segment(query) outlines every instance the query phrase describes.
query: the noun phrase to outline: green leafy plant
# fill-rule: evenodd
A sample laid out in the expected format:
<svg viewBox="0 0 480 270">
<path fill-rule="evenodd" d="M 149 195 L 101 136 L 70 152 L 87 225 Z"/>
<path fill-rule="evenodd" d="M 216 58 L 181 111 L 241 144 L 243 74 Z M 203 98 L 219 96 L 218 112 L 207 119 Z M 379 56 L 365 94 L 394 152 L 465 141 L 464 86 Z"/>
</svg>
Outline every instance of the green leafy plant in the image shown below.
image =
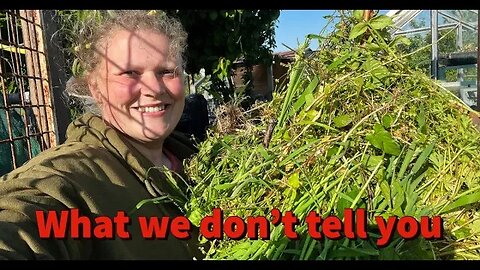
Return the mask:
<svg viewBox="0 0 480 270">
<path fill-rule="evenodd" d="M 282 225 L 272 226 L 270 240 L 236 239 L 210 240 L 210 248 L 205 251 L 207 259 L 350 259 L 480 259 L 479 203 L 480 185 L 480 134 L 467 114 L 475 113 L 421 70 L 410 65 L 398 47 L 409 39 L 393 38 L 387 33 L 392 21 L 384 16 L 375 16 L 366 22 L 359 11 L 339 13 L 335 31 L 321 39 L 320 50 L 305 58 L 304 51 L 313 36 L 308 37 L 298 51 L 295 64 L 291 67 L 289 84 L 285 91 L 275 92 L 272 101 L 245 112 L 244 116 L 251 125 L 247 128 L 232 129 L 230 134 L 210 133 L 208 139 L 199 145 L 200 152 L 185 164 L 187 173 L 195 182 L 191 197 L 184 202 L 185 211 L 193 223 L 198 225 L 203 217 L 211 215 L 213 208 L 221 208 L 226 216 L 265 216 L 271 218 L 271 210 L 277 208 L 282 212 L 291 211 L 300 221 L 312 210 L 323 217 L 334 215 L 343 218 L 344 208 L 367 210 L 367 239 L 312 239 L 304 222 L 295 227 L 299 237 L 296 241 L 288 239 Z M 443 238 L 435 240 L 418 237 L 408 241 L 396 233 L 384 248 L 377 246 L 376 241 L 380 236 L 375 217 L 387 218 L 391 216 L 403 217 L 442 216 L 444 229 Z M 269 130 L 273 130 L 268 145 L 264 143 Z"/>
</svg>

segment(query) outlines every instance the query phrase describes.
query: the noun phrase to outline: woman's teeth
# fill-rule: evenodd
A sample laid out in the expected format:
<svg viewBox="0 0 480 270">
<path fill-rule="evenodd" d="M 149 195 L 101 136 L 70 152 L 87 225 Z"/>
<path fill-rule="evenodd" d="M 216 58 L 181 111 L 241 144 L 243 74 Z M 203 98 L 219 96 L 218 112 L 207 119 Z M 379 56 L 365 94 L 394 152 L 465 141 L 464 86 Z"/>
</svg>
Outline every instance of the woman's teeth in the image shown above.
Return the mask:
<svg viewBox="0 0 480 270">
<path fill-rule="evenodd" d="M 144 107 L 139 107 L 136 109 L 140 112 L 153 112 L 164 111 L 166 106 L 164 105 L 158 105 L 160 106 Z"/>
</svg>

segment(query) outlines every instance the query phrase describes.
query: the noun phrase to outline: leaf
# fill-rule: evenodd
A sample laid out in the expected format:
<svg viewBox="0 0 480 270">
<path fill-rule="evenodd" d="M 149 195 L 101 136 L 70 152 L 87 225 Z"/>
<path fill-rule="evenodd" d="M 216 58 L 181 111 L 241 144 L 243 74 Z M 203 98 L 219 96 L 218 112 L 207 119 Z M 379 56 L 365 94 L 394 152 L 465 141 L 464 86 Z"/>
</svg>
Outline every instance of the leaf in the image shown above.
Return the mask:
<svg viewBox="0 0 480 270">
<path fill-rule="evenodd" d="M 395 246 L 391 245 L 388 246 L 379 250 L 380 253 L 378 259 L 383 260 L 399 260 L 400 258 L 400 257 L 396 251 L 395 248 Z"/>
<path fill-rule="evenodd" d="M 381 141 L 380 140 L 377 135 L 376 137 L 374 132 L 373 134 L 368 134 L 366 137 L 367 140 L 375 147 L 381 150 L 383 150 Z"/>
<path fill-rule="evenodd" d="M 352 122 L 352 118 L 348 115 L 340 115 L 342 116 L 338 116 L 333 119 L 334 125 L 339 128 L 341 128 L 347 126 Z"/>
<path fill-rule="evenodd" d="M 221 190 L 228 189 L 232 188 L 238 184 L 236 183 L 228 182 L 230 183 L 225 183 L 214 186 L 215 189 L 217 190 Z"/>
<path fill-rule="evenodd" d="M 354 39 L 362 34 L 368 29 L 367 24 L 368 23 L 362 22 L 361 22 L 354 26 L 350 33 L 349 38 L 350 39 Z"/>
<path fill-rule="evenodd" d="M 390 202 L 391 200 L 391 191 L 389 183 L 385 180 L 382 180 L 379 185 L 380 185 L 380 189 L 383 196 L 387 202 Z"/>
<path fill-rule="evenodd" d="M 357 61 L 354 62 L 350 64 L 349 65 L 349 66 L 351 70 L 355 70 L 358 69 L 359 65 L 360 67 L 360 63 Z"/>
<path fill-rule="evenodd" d="M 367 135 L 366 138 L 373 146 L 381 150 L 387 154 L 397 156 L 401 153 L 401 148 L 399 144 L 395 142 L 393 138 L 390 134 L 390 133 L 385 130 L 382 125 L 376 123 L 374 127 L 374 133 L 372 134 Z"/>
<path fill-rule="evenodd" d="M 318 113 L 319 112 L 313 109 L 308 111 L 305 114 L 307 119 L 311 121 L 315 121 L 314 120 Z"/>
<path fill-rule="evenodd" d="M 339 149 L 339 147 L 338 146 L 334 146 L 330 148 L 327 151 L 327 158 L 329 158 L 337 154 L 337 153 Z"/>
<path fill-rule="evenodd" d="M 199 208 L 195 208 L 189 213 L 187 213 L 187 216 L 190 222 L 196 226 L 199 226 L 203 217 L 203 216 Z"/>
<path fill-rule="evenodd" d="M 75 58 L 72 65 L 72 74 L 76 76 L 78 76 L 80 73 L 81 68 L 80 63 L 78 58 Z"/>
<path fill-rule="evenodd" d="M 291 175 L 290 175 L 288 179 L 288 183 L 292 188 L 297 189 L 300 185 L 299 176 L 298 172 L 296 172 Z"/>
<path fill-rule="evenodd" d="M 387 129 L 388 127 L 389 129 L 393 120 L 393 117 L 391 115 L 387 114 L 382 117 L 382 125 Z"/>
<path fill-rule="evenodd" d="M 331 70 L 338 67 L 340 65 L 344 63 L 346 59 L 347 59 L 352 56 L 351 55 L 349 52 L 349 54 L 345 54 L 339 57 L 336 57 L 332 63 L 327 67 L 327 70 Z"/>
<path fill-rule="evenodd" d="M 386 171 L 383 179 L 391 179 L 396 168 L 397 162 L 398 159 L 394 156 L 391 156 L 388 161 L 388 163 Z"/>
<path fill-rule="evenodd" d="M 266 151 L 264 146 L 262 145 L 258 146 L 257 149 L 258 151 L 264 159 L 266 161 L 268 161 L 276 157 L 274 156 L 276 155 L 271 155 Z"/>
<path fill-rule="evenodd" d="M 361 10 L 354 10 L 353 12 L 353 16 L 359 21 L 361 21 L 363 17 L 363 12 L 365 11 Z"/>
<path fill-rule="evenodd" d="M 369 21 L 369 26 L 376 30 L 382 29 L 393 24 L 391 17 L 385 15 L 381 15 L 377 17 L 376 17 Z"/>
<path fill-rule="evenodd" d="M 392 42 L 392 46 L 397 46 L 395 45 L 403 44 L 407 46 L 411 45 L 411 43 L 412 43 L 410 39 L 405 36 L 396 36 Z"/>
<path fill-rule="evenodd" d="M 308 99 L 311 95 L 313 97 L 312 93 L 313 91 L 317 86 L 319 82 L 319 80 L 318 76 L 315 76 L 304 91 L 302 93 L 293 105 L 293 110 L 291 110 L 289 114 L 290 116 L 297 112 L 307 101 L 307 95 L 309 96 Z M 307 106 L 309 105 L 308 103 Z"/>
<path fill-rule="evenodd" d="M 325 260 L 327 255 L 331 249 L 335 242 L 335 241 L 328 238 L 326 238 L 324 244 L 322 252 L 319 254 L 318 259 L 323 260 Z"/>
<path fill-rule="evenodd" d="M 410 173 L 411 175 L 415 175 L 420 169 L 428 160 L 428 158 L 432 151 L 435 145 L 435 143 L 431 143 L 425 148 L 419 156 L 414 165 L 413 166 L 412 170 Z"/>
<path fill-rule="evenodd" d="M 451 233 L 458 239 L 468 237 L 471 235 L 470 230 L 471 229 L 467 228 L 463 227 L 464 228 L 461 228 Z"/>
<path fill-rule="evenodd" d="M 476 192 L 466 195 L 464 195 L 459 198 L 453 202 L 447 205 L 445 209 L 442 210 L 440 214 L 442 214 L 450 212 L 467 205 L 480 202 L 480 191 L 477 190 Z"/>
<path fill-rule="evenodd" d="M 321 36 L 316 34 L 308 34 L 306 37 L 309 39 L 315 39 L 319 40 L 325 38 Z"/>
<path fill-rule="evenodd" d="M 339 197 L 336 207 L 337 216 L 341 219 L 344 217 L 344 212 L 346 208 L 349 208 L 359 191 L 357 187 L 354 187 L 353 190 L 349 191 L 347 194 L 341 193 L 338 194 Z"/>
<path fill-rule="evenodd" d="M 477 219 L 477 220 L 472 223 L 469 227 L 471 228 L 472 234 L 476 234 L 480 233 L 480 220 Z"/>
<path fill-rule="evenodd" d="M 433 253 L 430 247 L 428 246 L 427 242 L 428 241 L 423 238 L 415 238 L 417 239 L 413 239 L 410 241 L 405 241 L 405 243 L 402 247 L 402 251 L 400 253 L 400 259 L 403 260 L 433 260 Z M 407 252 L 404 251 L 409 251 Z"/>
<path fill-rule="evenodd" d="M 373 171 L 378 164 L 383 161 L 383 156 L 381 156 L 367 155 L 366 158 L 362 159 L 362 163 L 366 166 L 368 170 Z"/>
<path fill-rule="evenodd" d="M 353 81 L 358 91 L 360 91 L 362 88 L 364 84 L 364 78 L 360 77 L 356 77 L 358 78 L 353 79 Z M 358 63 L 357 61 L 356 63 Z"/>
<path fill-rule="evenodd" d="M 310 237 L 308 237 L 305 243 L 301 253 L 300 258 L 307 259 L 309 259 L 312 253 L 317 245 L 317 241 Z M 310 238 L 310 242 L 309 240 Z M 309 242 L 311 243 L 308 243 Z"/>
<path fill-rule="evenodd" d="M 372 43 L 366 43 L 365 46 L 368 50 L 376 52 L 376 51 L 380 51 L 382 49 L 378 44 Z"/>
<path fill-rule="evenodd" d="M 284 130 L 286 131 L 284 132 L 282 137 L 283 139 L 283 140 L 287 141 L 287 142 L 291 140 L 291 138 L 289 134 L 289 131 L 288 130 Z"/>
<path fill-rule="evenodd" d="M 389 73 L 388 69 L 379 61 L 374 59 L 369 58 L 371 59 L 366 60 L 362 66 L 362 68 L 366 71 L 371 73 L 373 77 L 382 78 L 388 75 Z"/>
<path fill-rule="evenodd" d="M 406 153 L 399 171 L 397 178 L 401 180 L 402 179 L 404 174 L 407 169 L 407 168 L 411 162 L 412 159 L 414 154 L 415 154 L 416 142 L 417 141 L 413 141 L 410 145 L 408 149 L 407 153 Z"/>
<path fill-rule="evenodd" d="M 392 212 L 395 215 L 399 216 L 403 216 L 404 214 L 402 206 L 405 200 L 405 192 L 404 190 L 398 181 L 392 181 L 391 188 L 392 186 L 392 194 L 394 194 L 393 198 L 393 206 L 394 208 Z"/>
<path fill-rule="evenodd" d="M 426 132 L 425 125 L 426 122 L 425 117 L 425 112 L 423 104 L 422 103 L 419 107 L 419 112 L 417 116 L 417 121 L 420 132 L 424 133 Z"/>
<path fill-rule="evenodd" d="M 305 104 L 307 108 L 312 105 L 315 100 L 315 99 L 312 93 L 309 93 L 305 95 Z"/>
<path fill-rule="evenodd" d="M 398 156 L 399 155 L 401 151 L 401 147 L 392 139 L 390 140 L 388 140 L 384 141 L 383 150 L 386 153 L 391 155 Z"/>
</svg>

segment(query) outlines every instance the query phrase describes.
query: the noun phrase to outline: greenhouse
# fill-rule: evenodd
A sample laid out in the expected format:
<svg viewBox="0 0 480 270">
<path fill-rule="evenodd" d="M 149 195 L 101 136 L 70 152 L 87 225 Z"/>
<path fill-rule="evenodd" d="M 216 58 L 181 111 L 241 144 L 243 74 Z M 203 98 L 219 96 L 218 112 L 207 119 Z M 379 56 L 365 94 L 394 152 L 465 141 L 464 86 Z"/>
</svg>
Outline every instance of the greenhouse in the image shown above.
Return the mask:
<svg viewBox="0 0 480 270">
<path fill-rule="evenodd" d="M 393 36 L 404 35 L 410 38 L 415 42 L 419 44 L 418 47 L 427 46 L 424 52 L 419 53 L 415 60 L 422 66 L 428 66 L 430 72 L 433 78 L 440 80 L 445 87 L 452 91 L 468 105 L 473 108 L 477 108 L 477 90 L 478 74 L 477 70 L 478 56 L 478 10 L 391 10 L 386 14 L 392 17 L 395 27 L 391 29 Z"/>
</svg>

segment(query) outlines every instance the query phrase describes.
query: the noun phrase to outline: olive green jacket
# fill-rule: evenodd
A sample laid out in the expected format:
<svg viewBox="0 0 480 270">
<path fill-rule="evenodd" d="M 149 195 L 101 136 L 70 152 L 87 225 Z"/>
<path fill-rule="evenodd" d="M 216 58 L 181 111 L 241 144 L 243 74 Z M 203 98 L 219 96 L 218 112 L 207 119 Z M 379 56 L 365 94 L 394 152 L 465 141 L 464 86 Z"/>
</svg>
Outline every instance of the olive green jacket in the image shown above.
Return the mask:
<svg viewBox="0 0 480 270">
<path fill-rule="evenodd" d="M 5 175 L 0 178 L 0 258 L 13 259 L 196 259 L 201 258 L 197 243 L 198 230 L 193 230 L 191 240 L 181 240 L 171 235 L 166 239 L 147 239 L 142 236 L 138 216 L 148 217 L 179 216 L 183 215 L 174 203 L 145 203 L 138 210 L 136 206 L 143 200 L 168 195 L 179 197 L 184 193 L 177 192 L 169 185 L 165 174 L 156 169 L 147 171 L 154 165 L 131 146 L 117 130 L 106 125 L 102 119 L 92 114 L 86 114 L 69 125 L 67 132 L 67 139 L 65 143 L 57 147 L 44 151 L 21 167 Z M 60 219 L 60 211 L 78 209 L 80 215 L 88 217 L 91 222 L 91 238 L 72 238 L 68 221 L 65 238 L 40 238 L 36 214 L 37 210 L 49 211 L 56 210 Z M 112 226 L 114 237 L 109 239 L 99 239 L 94 237 L 93 231 L 97 224 L 95 218 L 99 216 L 105 216 L 113 219 L 121 211 L 125 211 L 131 222 L 123 227 L 131 235 L 128 240 L 116 234 L 117 227 Z M 175 132 L 164 141 L 164 146 L 182 160 L 194 153 L 195 149 L 186 138 Z M 186 191 L 186 185 L 176 177 L 180 190 Z M 82 225 L 80 225 L 80 236 L 82 236 Z M 103 228 L 97 228 L 99 234 Z"/>
</svg>

